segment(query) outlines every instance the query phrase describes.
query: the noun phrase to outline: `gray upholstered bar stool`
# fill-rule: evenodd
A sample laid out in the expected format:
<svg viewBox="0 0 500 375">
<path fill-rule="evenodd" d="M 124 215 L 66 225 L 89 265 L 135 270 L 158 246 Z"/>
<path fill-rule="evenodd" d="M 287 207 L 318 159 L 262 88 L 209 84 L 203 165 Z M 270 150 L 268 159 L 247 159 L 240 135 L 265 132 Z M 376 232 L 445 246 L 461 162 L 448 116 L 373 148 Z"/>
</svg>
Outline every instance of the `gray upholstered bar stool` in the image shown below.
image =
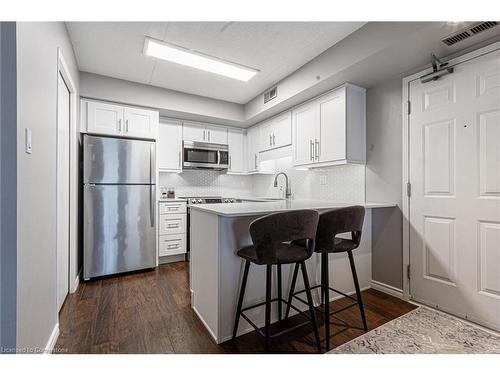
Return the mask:
<svg viewBox="0 0 500 375">
<path fill-rule="evenodd" d="M 282 320 L 282 302 L 293 308 L 301 314 L 307 315 L 282 298 L 281 265 L 286 264 L 295 264 L 298 271 L 299 265 L 302 271 L 310 315 L 309 319 L 313 326 L 318 350 L 321 353 L 321 346 L 307 271 L 305 261 L 311 257 L 314 251 L 317 226 L 319 216 L 317 211 L 311 210 L 298 210 L 273 214 L 257 219 L 251 223 L 249 229 L 253 245 L 242 248 L 237 251 L 237 255 L 245 260 L 244 271 L 238 301 L 233 332 L 233 339 L 236 337 L 240 316 L 244 318 L 261 335 L 265 337 L 265 351 L 269 349 L 271 339 L 289 332 L 303 324 L 288 328 L 278 333 L 271 335 L 270 329 L 271 323 L 271 302 L 278 302 L 278 319 Z M 249 270 L 250 263 L 266 266 L 266 301 L 242 308 Z M 264 333 L 245 315 L 245 311 L 265 304 L 265 324 Z M 271 298 L 272 278 L 272 266 L 277 265 L 277 284 L 278 289 L 277 298 Z M 293 243 L 294 239 L 300 241 L 300 245 Z"/>
<path fill-rule="evenodd" d="M 358 305 L 360 312 L 364 330 L 367 331 L 367 326 L 361 294 L 352 251 L 359 247 L 361 237 L 365 211 L 364 207 L 360 206 L 352 206 L 343 208 L 331 210 L 320 214 L 316 238 L 316 245 L 315 252 L 321 253 L 321 284 L 313 287 L 310 289 L 321 288 L 321 299 L 324 310 L 317 310 L 324 315 L 326 346 L 326 351 L 330 350 L 330 315 L 336 314 L 348 308 Z M 330 287 L 329 284 L 329 278 L 328 255 L 331 253 L 340 253 L 347 252 L 349 260 L 356 293 L 356 299 L 343 292 Z M 338 310 L 330 312 L 329 305 L 329 290 L 339 293 L 355 302 Z M 298 270 L 295 266 L 290 292 L 289 301 L 295 298 L 304 303 L 306 303 L 296 295 L 305 291 L 303 290 L 294 292 Z M 337 235 L 351 232 L 351 239 L 339 238 Z M 287 318 L 289 311 L 288 306 L 285 316 Z"/>
</svg>

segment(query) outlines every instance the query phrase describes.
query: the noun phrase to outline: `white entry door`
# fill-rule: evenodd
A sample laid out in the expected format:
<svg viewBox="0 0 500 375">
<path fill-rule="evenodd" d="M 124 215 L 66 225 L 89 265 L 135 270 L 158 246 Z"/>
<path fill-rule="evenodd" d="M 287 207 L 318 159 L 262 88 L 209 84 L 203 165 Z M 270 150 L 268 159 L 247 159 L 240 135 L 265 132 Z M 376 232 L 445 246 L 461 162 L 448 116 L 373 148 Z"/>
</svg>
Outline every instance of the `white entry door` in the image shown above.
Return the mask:
<svg viewBox="0 0 500 375">
<path fill-rule="evenodd" d="M 58 92 L 57 115 L 57 215 L 57 300 L 58 310 L 60 310 L 69 291 L 69 165 L 70 152 L 69 147 L 70 115 L 70 93 L 66 85 L 62 76 L 58 73 Z"/>
<path fill-rule="evenodd" d="M 458 315 L 493 328 L 500 329 L 500 50 L 455 66 L 455 72 L 436 81 L 425 83 L 415 80 L 410 83 L 411 114 L 409 119 L 410 139 L 410 158 L 409 173 L 411 185 L 410 212 L 410 291 L 412 299 Z"/>
</svg>

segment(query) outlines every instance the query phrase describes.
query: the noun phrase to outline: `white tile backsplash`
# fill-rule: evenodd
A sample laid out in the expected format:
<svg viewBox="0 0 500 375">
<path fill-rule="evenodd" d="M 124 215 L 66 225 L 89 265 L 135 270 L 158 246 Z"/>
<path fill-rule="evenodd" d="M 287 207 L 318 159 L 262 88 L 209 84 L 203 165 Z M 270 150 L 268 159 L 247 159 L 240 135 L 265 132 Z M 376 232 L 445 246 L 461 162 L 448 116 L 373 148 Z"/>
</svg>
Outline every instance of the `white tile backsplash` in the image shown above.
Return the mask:
<svg viewBox="0 0 500 375">
<path fill-rule="evenodd" d="M 280 176 L 278 180 L 278 188 L 273 187 L 274 175 L 258 175 L 248 176 L 228 175 L 221 172 L 206 170 L 188 170 L 181 173 L 160 173 L 160 188 L 175 187 L 176 196 L 211 196 L 244 197 L 252 196 L 259 197 L 284 197 L 285 178 Z M 298 199 L 318 199 L 347 202 L 365 202 L 365 166 L 352 164 L 342 165 L 321 169 L 300 170 L 292 167 L 292 157 L 284 157 L 276 160 L 276 172 L 284 171 L 289 176 L 293 195 Z"/>
<path fill-rule="evenodd" d="M 207 170 L 187 170 L 179 174 L 175 173 L 160 173 L 160 188 L 167 188 L 171 187 L 175 188 L 176 196 L 185 196 L 189 197 L 196 196 L 224 196 L 228 197 L 237 196 L 252 196 L 252 176 L 244 176 L 228 175 L 222 172 Z"/>
</svg>

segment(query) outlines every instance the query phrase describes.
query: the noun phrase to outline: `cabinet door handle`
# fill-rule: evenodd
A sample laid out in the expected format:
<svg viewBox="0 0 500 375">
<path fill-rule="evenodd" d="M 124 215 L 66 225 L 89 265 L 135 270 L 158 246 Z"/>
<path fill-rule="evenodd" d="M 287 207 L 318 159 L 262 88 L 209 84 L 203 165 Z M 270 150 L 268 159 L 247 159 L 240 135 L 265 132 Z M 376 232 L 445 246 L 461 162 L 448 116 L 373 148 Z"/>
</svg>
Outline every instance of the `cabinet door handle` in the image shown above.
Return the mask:
<svg viewBox="0 0 500 375">
<path fill-rule="evenodd" d="M 255 169 L 257 169 L 257 154 L 254 155 L 254 161 L 255 159 L 254 164 Z"/>
<path fill-rule="evenodd" d="M 181 153 L 179 150 L 178 155 L 178 165 L 180 169 L 181 167 Z"/>
<path fill-rule="evenodd" d="M 205 132 L 207 131 L 203 130 L 203 140 L 205 140 Z"/>
<path fill-rule="evenodd" d="M 231 163 L 232 160 L 230 155 L 229 158 L 229 168 L 231 171 L 232 161 Z"/>
<path fill-rule="evenodd" d="M 272 136 L 270 133 L 269 138 L 269 145 L 272 146 Z"/>
<path fill-rule="evenodd" d="M 128 134 L 129 128 L 129 121 L 128 118 L 125 122 L 125 132 L 127 132 Z"/>
<path fill-rule="evenodd" d="M 319 142 L 316 138 L 315 143 L 315 159 L 318 160 L 319 160 Z"/>
<path fill-rule="evenodd" d="M 274 134 L 272 135 L 273 141 L 273 146 L 277 145 L 276 144 L 275 139 L 275 135 Z"/>
<path fill-rule="evenodd" d="M 210 141 L 210 130 L 208 130 L 208 141 Z"/>
<path fill-rule="evenodd" d="M 310 140 L 310 160 L 314 160 L 313 154 L 314 144 L 312 140 Z"/>
<path fill-rule="evenodd" d="M 121 122 L 122 124 L 122 120 L 120 118 L 118 121 L 118 132 L 120 132 L 121 134 L 122 129 Z"/>
<path fill-rule="evenodd" d="M 167 227 L 170 228 L 177 228 L 181 225 L 178 223 L 174 224 L 168 224 Z"/>
<path fill-rule="evenodd" d="M 176 245 L 167 245 L 167 249 L 175 249 L 179 247 L 179 244 L 174 244 Z"/>
</svg>

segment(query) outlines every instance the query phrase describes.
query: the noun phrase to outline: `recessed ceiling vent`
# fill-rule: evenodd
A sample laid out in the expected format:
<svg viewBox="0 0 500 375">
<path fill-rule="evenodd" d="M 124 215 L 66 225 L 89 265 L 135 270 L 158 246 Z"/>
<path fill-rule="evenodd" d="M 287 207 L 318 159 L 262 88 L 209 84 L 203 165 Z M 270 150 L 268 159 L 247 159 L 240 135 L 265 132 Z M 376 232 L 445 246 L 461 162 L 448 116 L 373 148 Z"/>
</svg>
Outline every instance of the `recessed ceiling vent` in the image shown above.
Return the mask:
<svg viewBox="0 0 500 375">
<path fill-rule="evenodd" d="M 476 34 L 480 33 L 498 25 L 498 22 L 494 21 L 483 22 L 475 23 L 466 28 L 448 36 L 441 41 L 447 45 L 447 46 L 451 46 L 468 38 Z"/>
<path fill-rule="evenodd" d="M 274 86 L 274 87 L 270 89 L 264 93 L 264 104 L 269 102 L 277 97 L 277 86 Z"/>
</svg>

